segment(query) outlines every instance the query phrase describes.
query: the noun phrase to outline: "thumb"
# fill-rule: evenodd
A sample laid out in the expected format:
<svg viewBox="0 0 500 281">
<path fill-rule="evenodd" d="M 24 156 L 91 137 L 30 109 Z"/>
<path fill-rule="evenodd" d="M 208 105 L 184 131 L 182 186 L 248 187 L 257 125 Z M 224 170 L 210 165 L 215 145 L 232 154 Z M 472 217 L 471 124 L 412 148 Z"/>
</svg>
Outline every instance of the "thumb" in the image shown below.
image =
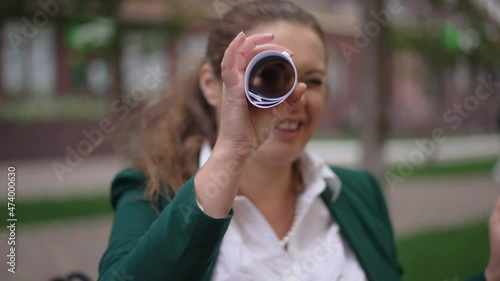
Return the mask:
<svg viewBox="0 0 500 281">
<path fill-rule="evenodd" d="M 272 108 L 273 115 L 276 119 L 280 119 L 285 117 L 299 107 L 304 100 L 305 97 L 303 96 L 307 88 L 307 84 L 301 82 L 296 85 L 294 90 L 290 96 L 283 102 L 275 107 Z"/>
</svg>

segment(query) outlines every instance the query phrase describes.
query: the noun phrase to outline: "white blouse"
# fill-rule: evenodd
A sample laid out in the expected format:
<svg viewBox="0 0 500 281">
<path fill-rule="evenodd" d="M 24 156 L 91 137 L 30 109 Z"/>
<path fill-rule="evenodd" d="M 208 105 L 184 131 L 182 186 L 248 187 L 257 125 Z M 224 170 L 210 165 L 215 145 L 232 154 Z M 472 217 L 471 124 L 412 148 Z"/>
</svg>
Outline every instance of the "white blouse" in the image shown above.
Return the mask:
<svg viewBox="0 0 500 281">
<path fill-rule="evenodd" d="M 335 200 L 338 196 L 341 188 L 341 182 L 337 176 L 320 157 L 306 150 L 301 156 L 301 172 L 303 177 L 305 189 L 298 199 L 296 215 L 286 251 L 281 245 L 279 239 L 270 225 L 253 203 L 245 196 L 236 196 L 233 208 L 234 214 L 227 231 L 223 239 L 211 281 L 280 281 L 333 281 L 337 280 L 348 281 L 363 281 L 367 279 L 352 250 L 342 236 L 338 225 L 332 216 L 320 195 L 327 188 L 333 188 Z M 204 164 L 210 155 L 211 151 L 209 144 L 205 143 L 202 147 L 200 154 L 200 167 Z"/>
</svg>

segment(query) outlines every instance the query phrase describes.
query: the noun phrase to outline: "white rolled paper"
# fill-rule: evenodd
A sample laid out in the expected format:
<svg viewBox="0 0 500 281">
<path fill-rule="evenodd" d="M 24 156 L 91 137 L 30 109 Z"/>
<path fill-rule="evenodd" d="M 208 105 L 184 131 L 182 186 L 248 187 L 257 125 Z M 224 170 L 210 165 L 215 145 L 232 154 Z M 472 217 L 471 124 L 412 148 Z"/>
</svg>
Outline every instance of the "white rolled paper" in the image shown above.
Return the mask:
<svg viewBox="0 0 500 281">
<path fill-rule="evenodd" d="M 289 53 L 285 51 L 281 52 L 273 50 L 268 50 L 260 53 L 255 56 L 250 62 L 247 67 L 245 74 L 245 90 L 246 96 L 250 103 L 255 106 L 259 108 L 270 108 L 275 106 L 281 103 L 289 97 L 293 91 L 297 83 L 297 71 L 295 66 Z M 293 83 L 290 89 L 282 90 L 285 92 L 280 92 L 272 93 L 273 97 L 268 97 L 251 89 L 251 80 L 250 82 L 251 74 L 255 71 L 259 70 L 254 68 L 260 63 L 260 65 L 265 65 L 267 60 L 274 59 L 278 58 L 282 60 L 291 66 L 293 70 Z M 289 80 L 283 82 L 290 82 Z"/>
</svg>

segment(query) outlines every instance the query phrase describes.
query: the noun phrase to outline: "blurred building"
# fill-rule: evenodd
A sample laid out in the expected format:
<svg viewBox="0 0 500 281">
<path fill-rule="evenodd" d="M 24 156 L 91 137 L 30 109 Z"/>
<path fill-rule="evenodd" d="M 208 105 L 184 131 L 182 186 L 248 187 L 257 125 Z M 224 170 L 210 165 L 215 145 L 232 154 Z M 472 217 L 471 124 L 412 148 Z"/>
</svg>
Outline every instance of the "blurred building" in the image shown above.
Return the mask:
<svg viewBox="0 0 500 281">
<path fill-rule="evenodd" d="M 73 145 L 86 137 L 82 132 L 99 128 L 101 120 L 109 115 L 116 117 L 126 113 L 119 110 L 119 102 L 141 84 L 145 76 L 155 72 L 159 85 L 147 91 L 148 97 L 160 96 L 173 84 L 198 66 L 203 57 L 208 33 L 213 22 L 232 4 L 245 1 L 199 1 L 129 0 L 117 1 L 113 14 L 100 13 L 100 1 L 87 1 L 77 7 L 78 1 L 54 1 L 52 6 L 43 6 L 37 1 L 20 1 L 29 4 L 11 14 L 8 8 L 1 13 L 0 26 L 2 33 L 0 40 L 0 133 L 4 137 L 0 159 L 44 157 L 60 157 L 66 155 L 65 146 Z M 390 134 L 397 135 L 427 134 L 437 126 L 449 127 L 441 114 L 468 96 L 477 85 L 479 75 L 487 76 L 491 71 L 464 57 L 453 66 L 438 72 L 432 60 L 411 49 L 396 49 L 387 60 L 387 69 L 391 74 L 388 114 Z M 336 0 L 324 1 L 296 1 L 316 15 L 326 32 L 326 39 L 329 47 L 328 80 L 329 94 L 327 108 L 319 129 L 321 133 L 339 133 L 356 134 L 360 124 L 359 91 L 363 80 L 360 69 L 363 52 L 362 48 L 348 56 L 340 45 L 355 46 L 360 30 L 364 31 L 363 13 L 363 1 Z M 391 15 L 390 24 L 396 29 L 405 31 L 428 25 L 443 25 L 460 20 L 443 11 L 436 11 L 425 0 L 410 4 L 402 2 L 400 11 Z M 466 121 L 467 125 L 449 132 L 462 134 L 494 132 L 496 124 L 496 102 L 487 102 Z M 111 148 L 104 146 L 98 153 L 109 152 Z"/>
</svg>

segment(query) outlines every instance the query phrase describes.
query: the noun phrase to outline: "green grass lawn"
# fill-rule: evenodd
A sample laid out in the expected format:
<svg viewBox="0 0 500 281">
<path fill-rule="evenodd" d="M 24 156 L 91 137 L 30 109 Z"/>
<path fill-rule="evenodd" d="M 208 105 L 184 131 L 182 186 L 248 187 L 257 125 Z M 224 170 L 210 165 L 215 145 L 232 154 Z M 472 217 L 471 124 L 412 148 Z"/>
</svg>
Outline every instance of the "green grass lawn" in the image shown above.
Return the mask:
<svg viewBox="0 0 500 281">
<path fill-rule="evenodd" d="M 483 159 L 471 160 L 464 162 L 438 163 L 419 166 L 415 166 L 413 172 L 410 177 L 426 177 L 445 176 L 449 176 L 471 174 L 478 174 L 482 175 L 491 173 L 494 166 L 498 158 L 491 158 L 489 159 Z M 386 170 L 391 172 L 395 175 L 399 175 L 397 167 L 391 167 Z"/>
<path fill-rule="evenodd" d="M 29 201 L 16 200 L 15 204 L 15 212 L 18 225 L 38 223 L 42 223 L 47 221 L 60 220 L 65 220 L 104 214 L 111 214 L 112 211 L 108 195 L 99 195 L 99 196 L 72 198 Z M 6 221 L 8 213 L 6 212 L 0 212 L 0 221 Z M 7 206 L 7 202 L 3 201 L 0 206 Z"/>
<path fill-rule="evenodd" d="M 483 270 L 487 264 L 489 250 L 488 229 L 486 221 L 458 228 L 442 231 L 438 231 L 401 238 L 398 239 L 397 244 L 399 251 L 400 260 L 405 270 L 404 281 L 456 281 L 465 280 L 473 274 Z"/>
</svg>

